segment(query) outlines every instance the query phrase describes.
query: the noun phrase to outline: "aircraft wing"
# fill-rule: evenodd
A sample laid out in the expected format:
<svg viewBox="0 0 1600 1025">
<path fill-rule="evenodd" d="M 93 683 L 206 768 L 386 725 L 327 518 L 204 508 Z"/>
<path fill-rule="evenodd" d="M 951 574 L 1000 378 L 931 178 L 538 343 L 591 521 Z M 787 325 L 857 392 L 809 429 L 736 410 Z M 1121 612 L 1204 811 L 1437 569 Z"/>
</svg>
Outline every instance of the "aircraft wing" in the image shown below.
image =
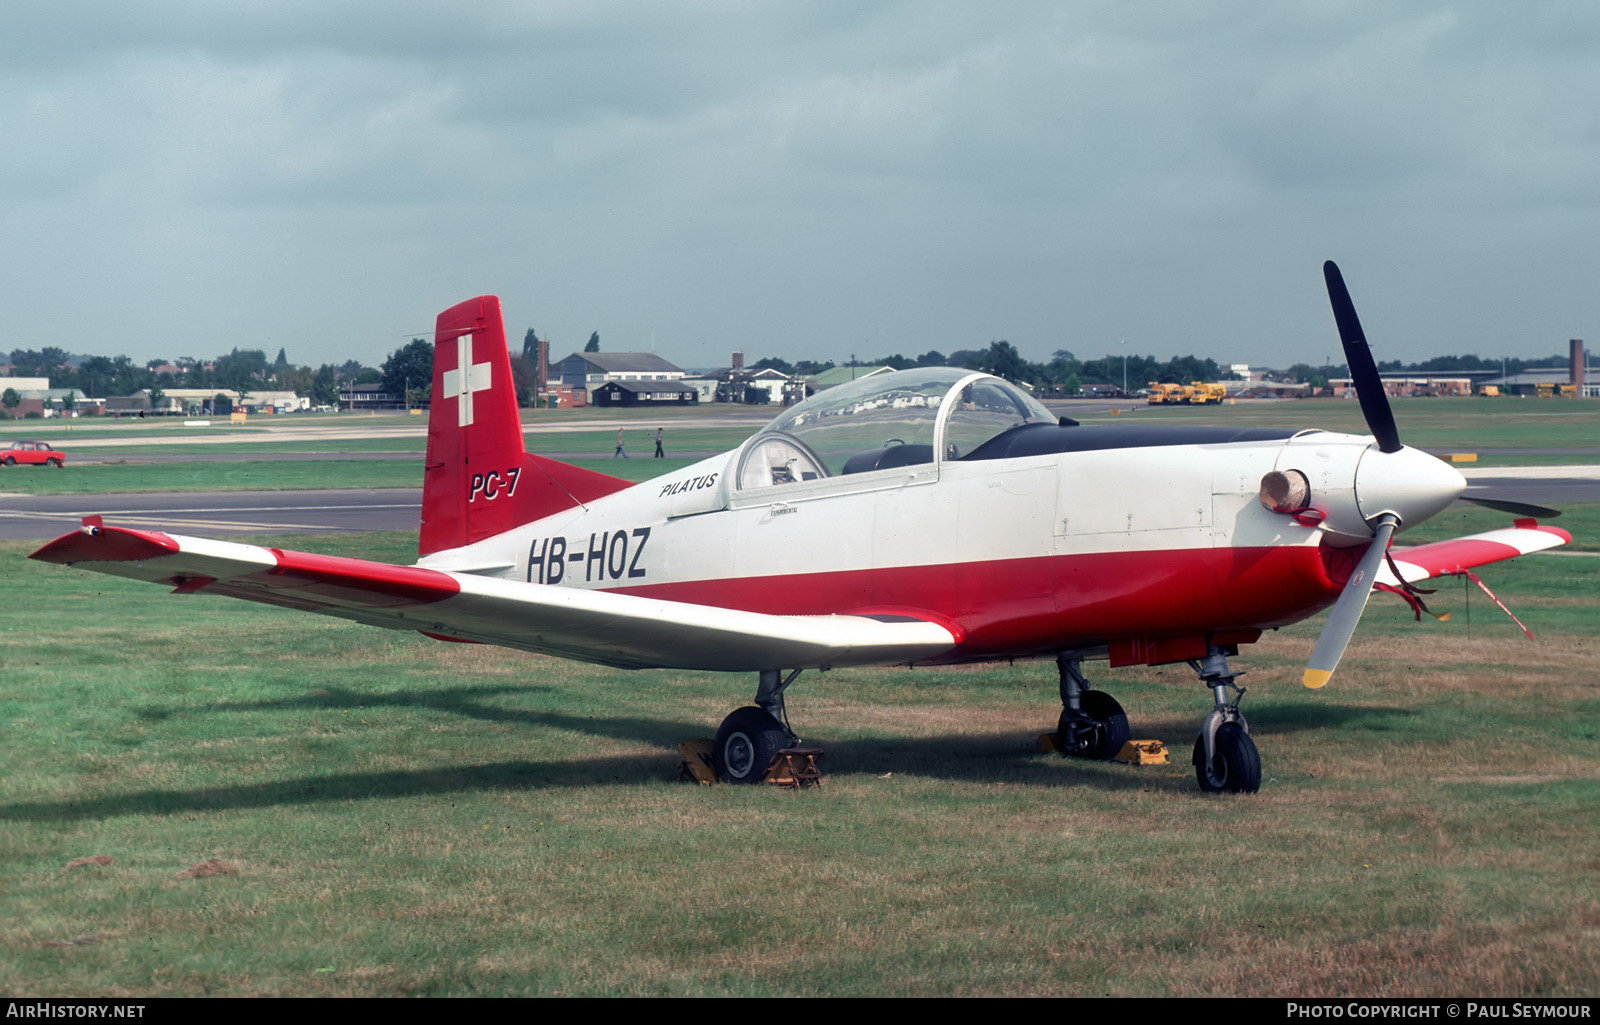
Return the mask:
<svg viewBox="0 0 1600 1025">
<path fill-rule="evenodd" d="M 1389 553 L 1405 582 L 1411 583 L 1439 576 L 1455 575 L 1475 567 L 1566 544 L 1571 541 L 1570 533 L 1559 528 L 1536 524 L 1532 521 L 1523 521 L 1516 526 L 1403 549 L 1395 548 Z M 1375 577 L 1375 583 L 1395 586 L 1401 583 L 1386 563 L 1381 566 Z"/>
<path fill-rule="evenodd" d="M 416 631 L 442 639 L 481 642 L 616 667 L 738 671 L 902 663 L 939 655 L 960 642 L 955 628 L 912 617 L 857 615 L 799 616 L 772 615 L 278 549 L 107 526 L 91 516 L 79 531 L 60 537 L 32 554 L 31 558 L 172 586 L 175 592 L 220 595 L 343 618 L 375 626 Z"/>
</svg>

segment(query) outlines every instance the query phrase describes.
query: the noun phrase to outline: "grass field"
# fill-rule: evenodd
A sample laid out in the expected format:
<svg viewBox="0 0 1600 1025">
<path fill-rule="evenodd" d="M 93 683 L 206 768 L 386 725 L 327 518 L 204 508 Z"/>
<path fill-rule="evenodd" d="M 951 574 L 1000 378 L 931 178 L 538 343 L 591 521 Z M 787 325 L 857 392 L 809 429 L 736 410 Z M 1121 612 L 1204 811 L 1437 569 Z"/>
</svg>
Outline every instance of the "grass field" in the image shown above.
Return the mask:
<svg viewBox="0 0 1600 1025">
<path fill-rule="evenodd" d="M 1259 795 L 1201 796 L 1187 754 L 1210 698 L 1184 666 L 1090 672 L 1128 710 L 1136 736 L 1165 740 L 1173 764 L 1140 769 L 1037 754 L 1034 741 L 1059 710 L 1050 663 L 806 673 L 789 694 L 795 728 L 824 749 L 825 786 L 807 793 L 677 783 L 677 742 L 707 735 L 754 691 L 746 676 L 599 669 L 510 651 L 457 645 L 30 562 L 32 544 L 0 543 L 0 768 L 0 995 L 1547 995 L 1595 995 L 1600 977 L 1600 557 L 1547 554 L 1486 568 L 1482 577 L 1538 635 L 1532 643 L 1476 590 L 1445 579 L 1428 603 L 1453 619 L 1416 623 L 1401 602 L 1376 594 L 1332 685 L 1313 693 L 1297 683 L 1322 617 L 1269 635 L 1236 659 L 1265 773 Z M 212 487 L 417 486 L 421 461 L 362 460 L 419 440 L 343 438 L 302 450 L 298 441 L 206 446 L 204 463 L 128 464 L 0 473 L 0 489 L 191 490 Z M 1419 399 L 1394 402 L 1405 441 L 1460 450 L 1593 445 L 1598 403 Z M 1120 423 L 1210 422 L 1362 429 L 1354 403 L 1306 402 L 1123 414 Z M 628 416 L 633 460 L 608 460 L 616 429 L 529 435 L 537 450 L 588 453 L 579 464 L 636 480 L 689 462 L 648 460 L 647 426 Z M 407 533 L 260 538 L 272 545 L 409 563 L 417 538 Z M 1411 543 L 1503 526 L 1505 516 L 1459 504 L 1398 540 Z M 1569 551 L 1600 552 L 1600 504 L 1573 504 L 1558 522 L 1576 536 Z M 737 443 L 749 426 L 668 429 L 669 450 Z M 347 452 L 350 460 L 252 462 L 250 452 Z"/>
<path fill-rule="evenodd" d="M 1476 453 L 1482 465 L 1558 464 L 1571 462 L 1593 464 L 1600 441 L 1600 401 L 1568 399 L 1399 398 L 1390 400 L 1403 443 L 1430 451 Z M 1369 433 L 1355 399 L 1312 399 L 1280 402 L 1245 402 L 1234 405 L 1141 409 L 1131 416 L 1086 418 L 1084 423 L 1118 419 L 1126 422 L 1228 424 L 1252 427 L 1311 427 L 1358 434 Z M 1587 453 L 1543 453 L 1530 457 L 1498 450 L 1519 448 L 1587 448 Z"/>
<path fill-rule="evenodd" d="M 1186 754 L 1208 698 L 1183 667 L 1094 673 L 1129 709 L 1136 735 L 1166 740 L 1174 764 L 1140 769 L 1035 754 L 1034 737 L 1054 724 L 1054 673 L 1049 663 L 807 674 L 789 702 L 798 730 L 825 749 L 826 785 L 807 793 L 675 783 L 676 742 L 709 734 L 727 710 L 749 701 L 753 680 L 715 674 L 608 671 L 509 651 L 448 644 L 220 599 L 166 596 L 159 588 L 25 561 L 26 545 L 0 545 L 8 603 L 0 650 L 0 896 L 0 993 L 7 995 L 780 995 L 1593 994 L 1600 986 L 1600 645 L 1596 644 L 1600 559 L 1536 556 L 1483 574 L 1540 637 L 1533 644 L 1487 602 L 1473 601 L 1470 629 L 1451 583 L 1432 600 L 1453 622 L 1415 624 L 1400 603 L 1377 595 L 1334 684 L 1315 694 L 1297 685 L 1317 621 L 1272 634 L 1238 660 L 1267 777 L 1259 795 L 1218 799 L 1198 794 Z M 271 544 L 406 561 L 415 536 L 272 537 Z M 1572 523 L 1600 521 L 1600 506 L 1571 509 Z M 215 858 L 220 874 L 184 875 Z M 110 864 L 66 866 L 99 854 Z"/>
<path fill-rule="evenodd" d="M 217 426 L 203 430 L 206 442 L 179 423 L 139 421 L 24 421 L 0 425 L 0 438 L 39 437 L 67 451 L 70 466 L 59 474 L 23 468 L 0 470 L 0 491 L 24 494 L 101 493 L 127 491 L 294 489 L 419 486 L 424 422 L 409 416 L 324 415 L 315 417 L 261 418 L 254 426 Z M 1434 451 L 1474 453 L 1477 466 L 1596 464 L 1600 459 L 1600 403 L 1575 400 L 1457 399 L 1394 399 L 1393 404 L 1405 443 Z M 629 479 L 647 478 L 655 428 L 665 425 L 667 451 L 682 464 L 736 446 L 759 427 L 746 407 L 707 406 L 692 410 L 524 410 L 528 447 Z M 1146 408 L 1123 414 L 1077 414 L 1084 423 L 1233 425 L 1247 427 L 1312 427 L 1366 433 L 1355 401 L 1329 400 L 1242 402 L 1234 406 Z M 630 460 L 611 460 L 617 426 L 625 427 Z M 261 455 L 350 455 L 349 460 L 327 458 L 295 464 Z M 730 420 L 726 426 L 675 426 L 687 417 Z M 415 455 L 416 460 L 362 460 L 375 452 Z M 196 457 L 192 463 L 152 463 L 153 455 Z M 333 437 L 308 440 L 291 433 L 311 429 L 328 431 Z M 74 454 L 110 460 L 102 465 L 71 464 Z M 382 437 L 358 437 L 374 429 L 414 431 Z M 608 426 L 584 428 L 599 418 Z"/>
<path fill-rule="evenodd" d="M 45 468 L 22 468 L 0 472 L 0 493 L 43 495 L 149 492 L 312 490 L 335 488 L 421 488 L 423 460 L 374 460 L 262 461 L 249 459 L 248 451 L 235 460 L 212 460 L 188 463 L 138 463 L 93 465 L 60 470 Z M 568 459 L 571 463 L 628 480 L 639 481 L 689 465 L 694 459 L 613 459 L 578 456 Z"/>
</svg>

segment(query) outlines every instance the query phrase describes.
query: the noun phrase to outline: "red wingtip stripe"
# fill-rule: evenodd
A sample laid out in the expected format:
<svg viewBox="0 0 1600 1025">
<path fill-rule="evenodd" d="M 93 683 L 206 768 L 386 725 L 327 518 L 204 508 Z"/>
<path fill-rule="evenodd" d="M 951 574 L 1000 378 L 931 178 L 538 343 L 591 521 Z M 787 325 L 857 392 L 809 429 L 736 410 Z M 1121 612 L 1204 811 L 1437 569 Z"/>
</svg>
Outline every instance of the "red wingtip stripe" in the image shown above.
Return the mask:
<svg viewBox="0 0 1600 1025">
<path fill-rule="evenodd" d="M 85 523 L 95 532 L 76 531 L 59 537 L 31 554 L 29 558 L 55 563 L 143 561 L 177 553 L 181 548 L 176 540 L 163 533 Z"/>
</svg>

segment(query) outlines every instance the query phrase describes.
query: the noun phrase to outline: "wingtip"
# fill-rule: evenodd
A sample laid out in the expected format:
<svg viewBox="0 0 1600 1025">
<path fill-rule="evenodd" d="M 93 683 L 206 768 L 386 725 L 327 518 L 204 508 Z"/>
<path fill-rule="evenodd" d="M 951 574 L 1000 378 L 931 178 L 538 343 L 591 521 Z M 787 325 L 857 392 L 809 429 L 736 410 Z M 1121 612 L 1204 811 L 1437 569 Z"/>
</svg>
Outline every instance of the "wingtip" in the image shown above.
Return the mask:
<svg viewBox="0 0 1600 1025">
<path fill-rule="evenodd" d="M 169 555 L 180 550 L 179 544 L 165 533 L 104 526 L 99 523 L 99 517 L 89 517 L 84 520 L 84 527 L 53 540 L 29 555 L 30 559 L 67 565 L 79 562 L 137 562 Z"/>
</svg>

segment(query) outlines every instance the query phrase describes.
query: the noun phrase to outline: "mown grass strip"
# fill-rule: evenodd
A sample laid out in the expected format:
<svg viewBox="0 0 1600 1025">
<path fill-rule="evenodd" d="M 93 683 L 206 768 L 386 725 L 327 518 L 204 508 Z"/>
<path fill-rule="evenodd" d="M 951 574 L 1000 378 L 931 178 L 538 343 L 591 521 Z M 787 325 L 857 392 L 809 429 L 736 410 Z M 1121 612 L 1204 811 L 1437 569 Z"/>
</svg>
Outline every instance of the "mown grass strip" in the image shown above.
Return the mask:
<svg viewBox="0 0 1600 1025">
<path fill-rule="evenodd" d="M 120 463 L 74 466 L 59 471 L 51 468 L 12 468 L 0 472 L 0 493 L 46 495 L 169 492 L 311 490 L 345 488 L 420 488 L 422 484 L 422 460 L 293 460 L 243 461 L 212 461 L 185 463 Z M 570 463 L 626 480 L 641 481 L 691 465 L 697 459 L 690 457 L 659 459 L 634 458 L 622 459 L 572 456 Z"/>
<path fill-rule="evenodd" d="M 1554 627 L 1539 600 L 1594 600 L 1589 560 L 1532 558 L 1484 574 L 1541 635 L 1465 633 L 1460 622 L 1418 625 L 1377 598 L 1333 684 L 1313 694 L 1296 682 L 1317 622 L 1270 634 L 1238 659 L 1268 779 L 1252 799 L 1199 796 L 1185 755 L 1208 697 L 1184 667 L 1090 672 L 1128 708 L 1137 734 L 1167 740 L 1174 764 L 1145 770 L 1037 755 L 1032 740 L 1055 720 L 1055 676 L 1049 663 L 806 674 L 790 694 L 795 725 L 825 749 L 826 784 L 807 794 L 675 784 L 676 741 L 706 734 L 754 689 L 744 676 L 605 670 L 489 648 L 453 644 L 28 562 L 26 544 L 0 544 L 7 628 L 0 636 L 0 894 L 0 991 L 8 995 L 1091 995 L 1591 994 L 1599 982 L 1600 887 L 1593 842 L 1600 819 L 1596 620 L 1592 613 Z M 414 533 L 269 539 L 275 545 L 408 562 Z M 183 869 L 217 857 L 236 874 L 181 879 Z M 97 853 L 113 862 L 65 869 L 72 859 Z"/>
</svg>

